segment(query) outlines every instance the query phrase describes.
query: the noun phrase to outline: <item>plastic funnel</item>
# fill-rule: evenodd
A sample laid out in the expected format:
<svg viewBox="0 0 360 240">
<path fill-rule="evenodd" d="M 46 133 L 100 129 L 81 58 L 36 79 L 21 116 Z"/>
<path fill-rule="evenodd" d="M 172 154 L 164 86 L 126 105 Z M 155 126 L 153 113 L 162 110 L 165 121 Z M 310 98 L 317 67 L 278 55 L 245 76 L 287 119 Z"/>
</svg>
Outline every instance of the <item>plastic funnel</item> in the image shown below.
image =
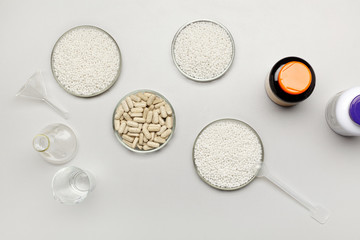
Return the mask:
<svg viewBox="0 0 360 240">
<path fill-rule="evenodd" d="M 68 111 L 63 108 L 48 98 L 47 93 L 42 74 L 39 70 L 29 78 L 25 84 L 18 92 L 15 96 L 20 96 L 34 99 L 41 100 L 45 102 L 58 112 L 60 115 L 66 119 L 68 118 Z"/>
</svg>

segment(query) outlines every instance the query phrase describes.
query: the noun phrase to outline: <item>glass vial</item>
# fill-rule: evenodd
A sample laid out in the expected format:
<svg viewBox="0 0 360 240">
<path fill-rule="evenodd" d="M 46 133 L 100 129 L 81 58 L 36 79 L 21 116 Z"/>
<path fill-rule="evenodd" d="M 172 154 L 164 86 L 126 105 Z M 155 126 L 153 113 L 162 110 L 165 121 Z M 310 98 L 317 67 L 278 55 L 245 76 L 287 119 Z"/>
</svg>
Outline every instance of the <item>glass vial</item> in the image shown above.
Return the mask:
<svg viewBox="0 0 360 240">
<path fill-rule="evenodd" d="M 300 58 L 296 57 L 286 57 L 277 62 L 272 68 L 265 82 L 265 87 L 267 94 L 272 101 L 277 104 L 284 107 L 296 105 L 298 103 L 308 98 L 312 93 L 315 87 L 316 79 L 314 71 L 310 64 L 304 60 Z"/>
<path fill-rule="evenodd" d="M 335 132 L 340 135 L 345 136 L 360 136 L 360 87 L 354 87 L 347 90 L 340 92 L 330 99 L 327 105 L 326 110 L 326 120 L 330 128 Z"/>
<path fill-rule="evenodd" d="M 76 136 L 73 130 L 69 127 L 63 124 L 58 123 L 49 125 L 40 131 L 40 133 L 35 136 L 33 140 L 33 148 L 47 161 L 53 164 L 63 164 L 70 161 L 75 157 L 77 150 L 77 141 Z"/>
<path fill-rule="evenodd" d="M 77 167 L 71 166 L 70 167 L 66 167 L 59 170 L 54 176 L 52 182 L 52 187 L 54 199 L 64 204 L 76 204 L 81 202 L 87 197 L 89 193 L 93 191 L 95 187 L 95 179 L 92 174 L 87 171 L 83 170 Z"/>
</svg>

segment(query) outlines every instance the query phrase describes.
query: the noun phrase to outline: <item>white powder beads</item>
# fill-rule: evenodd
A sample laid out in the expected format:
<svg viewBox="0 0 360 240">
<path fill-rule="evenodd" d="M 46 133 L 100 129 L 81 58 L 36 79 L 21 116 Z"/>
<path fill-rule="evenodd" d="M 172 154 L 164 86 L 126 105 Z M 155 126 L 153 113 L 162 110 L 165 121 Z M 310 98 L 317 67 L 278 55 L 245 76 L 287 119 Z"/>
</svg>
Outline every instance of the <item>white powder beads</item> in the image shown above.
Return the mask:
<svg viewBox="0 0 360 240">
<path fill-rule="evenodd" d="M 263 157 L 263 150 L 261 141 L 255 132 L 251 127 L 240 121 L 231 119 L 223 119 L 212 123 L 205 128 L 200 134 L 195 142 L 194 153 L 194 162 L 199 175 L 210 185 L 223 190 L 233 190 L 244 186 L 252 180 L 260 169 Z"/>
<path fill-rule="evenodd" d="M 231 34 L 222 26 L 214 22 L 206 20 L 199 20 L 191 23 L 180 29 L 174 38 L 172 48 L 173 60 L 180 71 L 187 77 L 193 80 L 200 81 L 209 81 L 218 78 L 224 74 L 231 65 L 234 55 L 234 43 Z"/>
<path fill-rule="evenodd" d="M 102 93 L 110 88 L 118 78 L 120 69 L 120 51 L 114 39 L 108 34 L 99 28 L 91 26 L 79 26 L 68 31 L 60 38 L 54 47 L 52 55 L 52 69 L 55 78 L 62 87 L 68 92 L 74 95 L 82 97 L 88 97 L 95 96 Z"/>
</svg>

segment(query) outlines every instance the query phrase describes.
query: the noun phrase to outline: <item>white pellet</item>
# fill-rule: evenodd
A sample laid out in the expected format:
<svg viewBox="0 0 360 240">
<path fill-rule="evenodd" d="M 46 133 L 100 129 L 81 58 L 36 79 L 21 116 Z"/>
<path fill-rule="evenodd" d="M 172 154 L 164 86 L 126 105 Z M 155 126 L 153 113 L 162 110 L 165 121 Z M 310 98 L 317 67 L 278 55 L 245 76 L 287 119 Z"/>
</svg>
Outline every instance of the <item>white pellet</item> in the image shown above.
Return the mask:
<svg viewBox="0 0 360 240">
<path fill-rule="evenodd" d="M 212 124 L 202 131 L 195 144 L 194 153 L 195 164 L 200 175 L 208 182 L 217 187 L 228 189 L 241 187 L 246 184 L 256 176 L 258 170 L 261 165 L 262 157 L 262 146 L 258 137 L 251 128 L 244 124 L 235 120 L 222 120 Z"/>
<path fill-rule="evenodd" d="M 159 143 L 165 143 L 166 141 L 167 140 L 163 138 L 158 136 L 155 136 L 154 140 L 152 141 Z"/>
</svg>

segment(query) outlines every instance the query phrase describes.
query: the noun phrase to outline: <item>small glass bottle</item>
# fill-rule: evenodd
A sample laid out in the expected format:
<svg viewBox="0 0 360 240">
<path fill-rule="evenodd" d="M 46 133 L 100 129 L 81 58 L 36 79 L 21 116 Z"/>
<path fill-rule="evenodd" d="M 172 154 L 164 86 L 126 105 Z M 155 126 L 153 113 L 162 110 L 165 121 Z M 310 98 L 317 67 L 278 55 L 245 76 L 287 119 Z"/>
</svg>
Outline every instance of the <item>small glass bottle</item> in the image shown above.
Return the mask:
<svg viewBox="0 0 360 240">
<path fill-rule="evenodd" d="M 47 161 L 53 164 L 63 164 L 70 161 L 75 157 L 77 150 L 77 141 L 76 136 L 73 130 L 67 126 L 63 124 L 58 123 L 49 125 L 40 131 L 40 133 L 35 136 L 33 140 L 33 148 L 40 153 L 41 156 Z"/>
<path fill-rule="evenodd" d="M 360 87 L 354 87 L 347 90 L 341 92 L 337 94 L 332 98 L 329 101 L 326 108 L 326 119 L 329 126 L 333 131 L 340 135 L 347 136 L 360 136 Z"/>
<path fill-rule="evenodd" d="M 312 93 L 315 87 L 316 77 L 313 69 L 309 63 L 302 59 L 297 57 L 286 57 L 277 62 L 272 68 L 265 82 L 265 87 L 267 94 L 272 101 L 277 104 L 281 106 L 292 106 L 308 98 Z"/>
</svg>

